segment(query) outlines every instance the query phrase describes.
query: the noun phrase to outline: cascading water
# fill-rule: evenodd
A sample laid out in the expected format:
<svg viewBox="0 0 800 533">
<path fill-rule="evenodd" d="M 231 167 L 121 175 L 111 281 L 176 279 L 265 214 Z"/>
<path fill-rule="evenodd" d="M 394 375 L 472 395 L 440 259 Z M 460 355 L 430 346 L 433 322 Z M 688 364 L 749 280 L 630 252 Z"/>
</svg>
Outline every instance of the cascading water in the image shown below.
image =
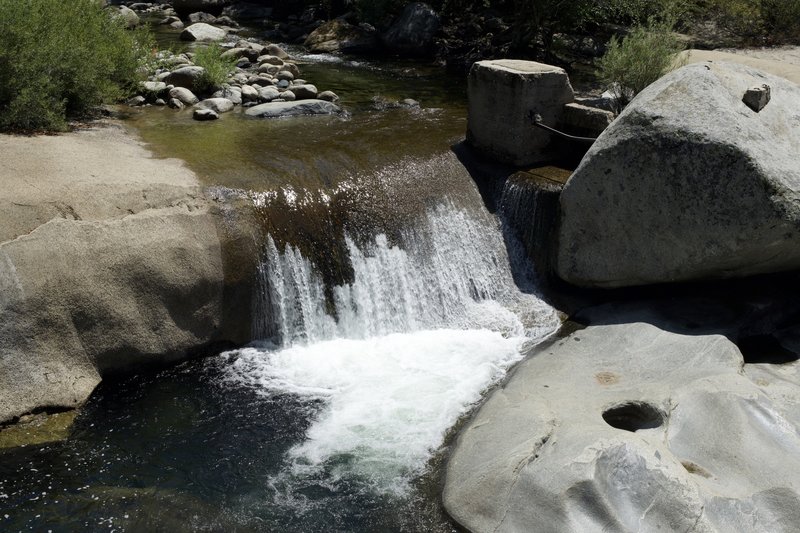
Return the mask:
<svg viewBox="0 0 800 533">
<path fill-rule="evenodd" d="M 312 482 L 330 487 L 343 480 L 354 480 L 378 494 L 405 495 L 411 481 L 421 474 L 448 431 L 490 385 L 501 379 L 507 369 L 521 358 L 526 343 L 535 342 L 554 331 L 559 323 L 555 311 L 537 297 L 532 275 L 513 275 L 508 251 L 497 220 L 485 211 L 470 181 L 465 183 L 470 201 L 454 201 L 446 195 L 422 209 L 412 221 L 391 236 L 381 232 L 366 239 L 343 235 L 352 275 L 348 281 L 327 289 L 316 264 L 291 243 L 279 245 L 272 236 L 267 237 L 260 274 L 255 330 L 265 342 L 227 354 L 226 382 L 250 387 L 267 397 L 292 396 L 307 404 L 310 421 L 304 440 L 287 451 L 283 472 L 272 479 L 276 499 L 298 505 L 289 495 Z"/>
</svg>

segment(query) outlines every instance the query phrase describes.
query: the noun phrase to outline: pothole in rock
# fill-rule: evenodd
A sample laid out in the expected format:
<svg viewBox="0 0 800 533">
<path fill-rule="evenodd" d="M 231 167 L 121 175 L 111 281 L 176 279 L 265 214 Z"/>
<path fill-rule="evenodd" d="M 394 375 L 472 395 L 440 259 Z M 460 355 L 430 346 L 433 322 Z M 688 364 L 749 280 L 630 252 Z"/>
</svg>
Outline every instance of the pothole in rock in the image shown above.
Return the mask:
<svg viewBox="0 0 800 533">
<path fill-rule="evenodd" d="M 605 410 L 602 415 L 606 423 L 615 428 L 627 431 L 634 432 L 640 430 L 657 428 L 663 425 L 665 419 L 664 415 L 659 409 L 652 405 L 645 402 L 633 401 L 619 404 Z"/>
<path fill-rule="evenodd" d="M 784 364 L 796 361 L 800 358 L 800 354 L 794 352 L 786 348 L 772 335 L 763 334 L 739 338 L 736 344 L 742 352 L 745 364 Z"/>
</svg>

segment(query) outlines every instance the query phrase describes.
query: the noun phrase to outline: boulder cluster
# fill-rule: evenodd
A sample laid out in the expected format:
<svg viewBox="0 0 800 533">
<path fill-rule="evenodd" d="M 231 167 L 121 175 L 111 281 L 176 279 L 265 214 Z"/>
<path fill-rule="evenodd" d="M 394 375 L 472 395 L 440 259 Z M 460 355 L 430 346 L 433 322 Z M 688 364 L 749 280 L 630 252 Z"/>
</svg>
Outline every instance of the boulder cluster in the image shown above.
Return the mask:
<svg viewBox="0 0 800 533">
<path fill-rule="evenodd" d="M 262 112 L 247 112 L 252 116 L 273 116 L 338 113 L 340 109 L 334 104 L 340 97 L 331 91 L 319 91 L 316 86 L 302 79 L 298 65 L 283 48 L 276 44 L 236 38 L 235 22 L 228 16 L 216 17 L 203 11 L 188 14 L 188 24 L 179 35 L 184 42 L 213 43 L 220 47 L 220 62 L 236 64 L 223 84 L 216 84 L 207 76 L 206 69 L 194 62 L 195 54 L 191 52 L 176 54 L 166 50 L 157 52 L 152 63 L 152 72 L 148 80 L 140 84 L 138 94 L 127 102 L 132 106 L 153 105 L 181 109 L 191 105 L 194 118 L 200 121 L 218 119 L 219 115 L 233 110 L 237 107 L 247 108 L 268 104 L 283 104 L 259 108 Z M 131 8 L 151 13 L 155 10 L 164 17 L 160 22 L 181 29 L 183 24 L 172 7 L 148 4 L 132 4 Z M 132 9 L 124 8 L 129 12 L 136 16 Z"/>
</svg>

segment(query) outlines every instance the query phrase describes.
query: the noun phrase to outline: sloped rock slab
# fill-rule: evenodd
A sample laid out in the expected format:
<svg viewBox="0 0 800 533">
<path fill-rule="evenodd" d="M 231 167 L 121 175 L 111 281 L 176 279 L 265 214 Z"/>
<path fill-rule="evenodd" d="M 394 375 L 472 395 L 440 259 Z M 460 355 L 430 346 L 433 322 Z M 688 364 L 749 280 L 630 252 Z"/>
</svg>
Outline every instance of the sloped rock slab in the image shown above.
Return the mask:
<svg viewBox="0 0 800 533">
<path fill-rule="evenodd" d="M 743 373 L 743 359 L 736 345 L 720 335 L 679 335 L 646 323 L 618 324 L 611 318 L 540 349 L 518 367 L 508 383 L 492 394 L 460 435 L 448 465 L 443 503 L 454 519 L 473 532 L 693 531 L 702 532 L 790 532 L 800 524 L 800 438 L 796 403 L 800 398 L 797 370 L 759 364 L 756 383 Z"/>
<path fill-rule="evenodd" d="M 245 113 L 249 116 L 265 118 L 272 118 L 288 116 L 315 115 L 323 115 L 336 114 L 340 112 L 340 108 L 333 103 L 321 100 L 312 99 L 292 102 L 273 102 L 257 105 L 247 109 Z"/>
</svg>

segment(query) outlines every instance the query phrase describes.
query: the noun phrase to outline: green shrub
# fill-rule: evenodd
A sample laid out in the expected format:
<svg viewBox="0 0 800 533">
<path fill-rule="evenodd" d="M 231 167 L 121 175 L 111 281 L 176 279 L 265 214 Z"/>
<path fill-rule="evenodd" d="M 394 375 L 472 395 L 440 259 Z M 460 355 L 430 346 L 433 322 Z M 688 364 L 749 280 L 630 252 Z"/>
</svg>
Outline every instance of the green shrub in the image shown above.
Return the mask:
<svg viewBox="0 0 800 533">
<path fill-rule="evenodd" d="M 123 21 L 110 17 L 110 12 L 101 8 L 97 0 L 0 0 L 0 131 L 40 131 L 65 129 L 68 119 L 82 117 L 101 104 L 118 99 L 128 94 L 138 79 L 137 70 L 141 59 L 150 52 L 149 36 L 143 32 L 125 30 Z"/>
<path fill-rule="evenodd" d="M 672 24 L 665 22 L 652 22 L 646 26 L 637 26 L 622 40 L 612 36 L 605 54 L 600 60 L 600 79 L 611 86 L 620 111 L 635 95 L 666 73 L 674 63 L 676 53 L 681 51 L 682 47 L 677 37 L 672 31 Z"/>
<path fill-rule="evenodd" d="M 722 27 L 738 37 L 755 44 L 770 44 L 790 42 L 797 43 L 800 38 L 800 0 L 708 0 L 707 14 Z"/>
<path fill-rule="evenodd" d="M 198 48 L 194 53 L 192 60 L 194 64 L 205 69 L 203 76 L 199 81 L 195 89 L 200 93 L 211 92 L 220 87 L 227 82 L 229 74 L 234 71 L 237 60 L 236 58 L 225 58 L 220 56 L 224 51 L 217 43 Z"/>
</svg>

